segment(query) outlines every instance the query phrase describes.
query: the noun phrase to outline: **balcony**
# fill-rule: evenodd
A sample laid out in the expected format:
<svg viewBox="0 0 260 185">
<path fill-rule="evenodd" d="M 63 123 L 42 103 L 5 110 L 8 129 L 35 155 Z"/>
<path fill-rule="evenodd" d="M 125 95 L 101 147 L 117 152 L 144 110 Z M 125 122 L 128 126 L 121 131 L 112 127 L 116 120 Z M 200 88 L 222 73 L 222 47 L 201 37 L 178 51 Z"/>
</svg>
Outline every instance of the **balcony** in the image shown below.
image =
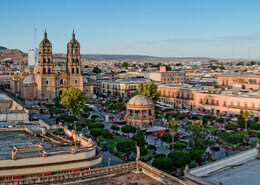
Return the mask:
<svg viewBox="0 0 260 185">
<path fill-rule="evenodd" d="M 229 105 L 225 107 L 227 107 L 237 109 L 249 110 L 254 111 L 260 111 L 260 108 L 254 107 L 243 106 L 233 105 Z"/>
<path fill-rule="evenodd" d="M 155 117 L 151 116 L 147 116 L 149 117 L 145 116 L 133 116 L 129 115 L 128 114 L 127 119 L 141 120 L 149 119 L 153 119 Z"/>
<path fill-rule="evenodd" d="M 193 102 L 194 98 L 190 97 L 188 97 L 176 96 L 176 99 L 185 100 L 192 100 Z"/>
</svg>

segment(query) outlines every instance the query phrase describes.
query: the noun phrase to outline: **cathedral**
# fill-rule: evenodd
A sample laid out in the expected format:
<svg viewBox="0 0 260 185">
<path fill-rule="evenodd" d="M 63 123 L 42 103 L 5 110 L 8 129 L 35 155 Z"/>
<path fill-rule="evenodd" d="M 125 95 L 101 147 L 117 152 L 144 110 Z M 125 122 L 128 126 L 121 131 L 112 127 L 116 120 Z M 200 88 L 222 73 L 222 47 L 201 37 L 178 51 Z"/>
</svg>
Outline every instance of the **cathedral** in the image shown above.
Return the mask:
<svg viewBox="0 0 260 185">
<path fill-rule="evenodd" d="M 20 72 L 18 75 L 14 75 L 10 85 L 11 85 L 11 90 L 13 94 L 24 99 L 26 101 L 38 100 L 45 101 L 51 101 L 60 96 L 63 91 L 67 91 L 69 87 L 73 87 L 82 90 L 87 95 L 88 88 L 81 73 L 81 65 L 80 46 L 79 42 L 75 39 L 75 35 L 73 30 L 72 39 L 68 42 L 67 47 L 66 66 L 65 70 L 54 70 L 54 66 L 52 50 L 52 43 L 48 40 L 46 31 L 44 32 L 44 38 L 41 42 L 39 48 L 39 60 L 37 65 L 32 69 L 29 68 L 25 70 Z"/>
</svg>

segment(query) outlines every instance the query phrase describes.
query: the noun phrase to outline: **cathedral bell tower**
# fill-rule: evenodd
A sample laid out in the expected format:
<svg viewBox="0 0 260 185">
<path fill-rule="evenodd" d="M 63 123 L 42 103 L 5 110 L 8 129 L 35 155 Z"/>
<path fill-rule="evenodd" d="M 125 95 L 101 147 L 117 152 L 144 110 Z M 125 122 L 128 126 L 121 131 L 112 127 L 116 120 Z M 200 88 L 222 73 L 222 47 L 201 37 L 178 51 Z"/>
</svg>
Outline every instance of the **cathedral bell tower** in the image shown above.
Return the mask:
<svg viewBox="0 0 260 185">
<path fill-rule="evenodd" d="M 80 50 L 80 46 L 79 42 L 75 39 L 75 34 L 73 29 L 72 39 L 70 41 L 67 45 L 67 73 L 71 75 L 77 75 L 81 74 L 81 65 Z"/>
<path fill-rule="evenodd" d="M 47 34 L 45 29 L 44 38 L 41 42 L 39 48 L 39 60 L 38 64 L 37 73 L 42 74 L 52 74 L 53 72 L 53 59 L 52 50 L 52 46 L 51 42 L 47 39 Z"/>
</svg>

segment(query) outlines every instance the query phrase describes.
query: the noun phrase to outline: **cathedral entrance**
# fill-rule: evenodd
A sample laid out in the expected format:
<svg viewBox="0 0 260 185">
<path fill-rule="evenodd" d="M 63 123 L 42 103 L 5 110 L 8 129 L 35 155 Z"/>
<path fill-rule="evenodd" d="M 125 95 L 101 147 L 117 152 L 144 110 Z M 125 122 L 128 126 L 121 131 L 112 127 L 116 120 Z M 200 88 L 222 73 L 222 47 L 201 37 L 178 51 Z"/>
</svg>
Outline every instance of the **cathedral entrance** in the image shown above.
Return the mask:
<svg viewBox="0 0 260 185">
<path fill-rule="evenodd" d="M 60 90 L 59 93 L 59 99 L 61 99 L 61 97 L 63 90 Z"/>
</svg>

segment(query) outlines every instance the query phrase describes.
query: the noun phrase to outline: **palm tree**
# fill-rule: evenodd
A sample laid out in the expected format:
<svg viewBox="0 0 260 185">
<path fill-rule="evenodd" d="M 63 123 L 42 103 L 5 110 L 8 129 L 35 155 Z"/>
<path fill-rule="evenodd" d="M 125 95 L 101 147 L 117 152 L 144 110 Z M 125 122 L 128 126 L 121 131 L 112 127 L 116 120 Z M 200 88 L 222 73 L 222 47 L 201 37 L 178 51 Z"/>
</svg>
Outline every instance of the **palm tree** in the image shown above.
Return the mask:
<svg viewBox="0 0 260 185">
<path fill-rule="evenodd" d="M 244 118 L 245 122 L 245 130 L 247 133 L 247 122 L 250 116 L 249 112 L 246 111 L 242 113 L 242 117 Z"/>
<path fill-rule="evenodd" d="M 174 151 L 174 137 L 176 133 L 179 128 L 180 125 L 179 124 L 173 117 L 172 119 L 167 125 L 167 127 L 170 131 L 170 133 L 172 137 L 172 144 L 173 142 L 172 147 L 172 151 Z"/>
</svg>

